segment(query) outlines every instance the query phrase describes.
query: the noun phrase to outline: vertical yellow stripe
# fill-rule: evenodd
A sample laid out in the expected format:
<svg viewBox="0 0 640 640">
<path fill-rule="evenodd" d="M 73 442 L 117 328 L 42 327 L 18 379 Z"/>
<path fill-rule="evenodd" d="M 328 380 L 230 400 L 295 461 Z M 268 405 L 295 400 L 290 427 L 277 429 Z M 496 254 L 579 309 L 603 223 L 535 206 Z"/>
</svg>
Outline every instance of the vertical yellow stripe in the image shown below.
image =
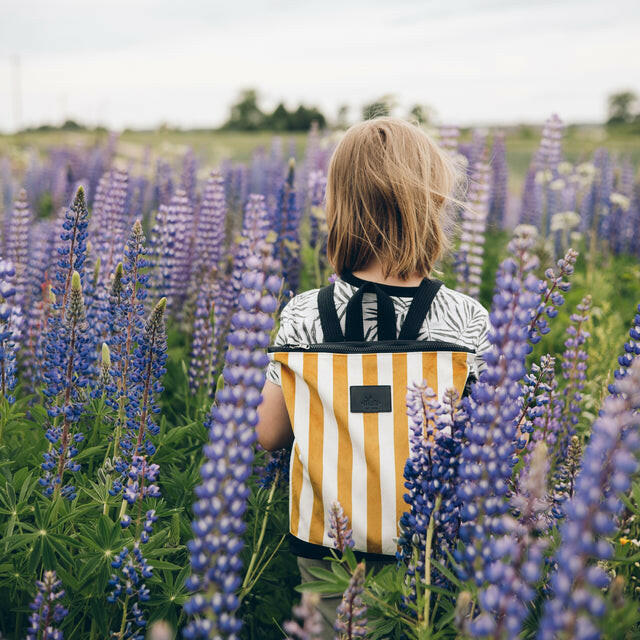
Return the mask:
<svg viewBox="0 0 640 640">
<path fill-rule="evenodd" d="M 378 413 L 363 413 L 364 428 L 365 459 L 367 470 L 367 552 L 382 553 L 382 530 L 380 460 L 378 418 Z M 362 356 L 363 368 L 363 385 L 377 385 L 377 354 L 366 354 Z"/>
<path fill-rule="evenodd" d="M 337 472 L 338 500 L 351 524 L 352 515 L 352 480 L 353 458 L 352 445 L 349 430 L 349 420 L 347 358 L 347 354 L 333 354 L 333 407 L 338 429 Z"/>
<path fill-rule="evenodd" d="M 453 385 L 461 396 L 468 376 L 468 354 L 464 352 L 452 352 Z"/>
<path fill-rule="evenodd" d="M 297 536 L 298 532 L 300 512 L 300 505 L 299 503 L 301 491 L 303 475 L 303 469 L 297 444 L 295 442 L 292 454 L 293 458 L 291 473 L 290 486 L 291 495 L 290 498 L 291 503 L 290 518 L 290 530 L 292 534 Z M 295 408 L 295 374 L 288 366 L 288 353 L 278 354 L 277 360 L 281 362 L 281 376 L 282 388 L 286 406 L 290 417 L 291 425 L 295 424 L 294 416 Z"/>
<path fill-rule="evenodd" d="M 437 363 L 437 352 L 422 352 L 423 376 L 423 380 L 427 380 L 427 385 L 437 394 L 439 395 L 438 386 Z"/>
<path fill-rule="evenodd" d="M 396 498 L 396 520 L 397 536 L 401 535 L 398 524 L 404 511 L 408 510 L 408 506 L 404 500 L 405 489 L 404 484 L 404 466 L 409 455 L 408 420 L 406 409 L 407 369 L 407 353 L 393 353 L 392 360 L 393 378 L 394 382 L 393 391 L 393 403 L 395 458 Z"/>
<path fill-rule="evenodd" d="M 324 514 L 322 495 L 323 458 L 324 422 L 324 415 L 322 403 L 318 391 L 318 353 L 304 353 L 303 358 L 303 377 L 309 389 L 309 434 L 308 467 L 309 478 L 313 491 L 313 501 L 309 537 L 309 542 L 316 544 L 323 544 Z"/>
</svg>

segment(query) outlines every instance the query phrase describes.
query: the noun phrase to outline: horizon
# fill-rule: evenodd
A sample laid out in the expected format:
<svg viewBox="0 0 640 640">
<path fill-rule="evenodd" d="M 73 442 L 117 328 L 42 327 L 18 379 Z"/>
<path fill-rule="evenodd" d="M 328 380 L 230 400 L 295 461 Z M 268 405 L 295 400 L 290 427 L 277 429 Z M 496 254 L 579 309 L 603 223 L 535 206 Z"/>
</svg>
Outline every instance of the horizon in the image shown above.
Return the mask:
<svg viewBox="0 0 640 640">
<path fill-rule="evenodd" d="M 405 116 L 412 104 L 426 104 L 435 110 L 435 122 L 462 126 L 539 125 L 554 111 L 568 124 L 598 125 L 606 120 L 606 96 L 618 90 L 638 90 L 640 5 L 632 1 L 564 0 L 548 6 L 531 6 L 522 0 L 460 0 L 452 6 L 403 0 L 393 7 L 356 0 L 345 7 L 334 0 L 324 2 L 321 9 L 284 0 L 265 2 L 250 1 L 234 6 L 190 0 L 180 7 L 166 2 L 116 0 L 93 7 L 89 16 L 80 0 L 19 2 L 8 0 L 0 26 L 0 129 L 3 133 L 71 120 L 93 127 L 100 124 L 110 130 L 152 130 L 164 125 L 180 129 L 215 129 L 222 125 L 241 89 L 255 87 L 262 98 L 259 106 L 270 112 L 281 100 L 289 109 L 300 103 L 318 107 L 331 122 L 341 104 L 350 105 L 349 121 L 359 120 L 361 106 L 386 94 L 394 95 L 400 105 L 394 115 Z"/>
</svg>

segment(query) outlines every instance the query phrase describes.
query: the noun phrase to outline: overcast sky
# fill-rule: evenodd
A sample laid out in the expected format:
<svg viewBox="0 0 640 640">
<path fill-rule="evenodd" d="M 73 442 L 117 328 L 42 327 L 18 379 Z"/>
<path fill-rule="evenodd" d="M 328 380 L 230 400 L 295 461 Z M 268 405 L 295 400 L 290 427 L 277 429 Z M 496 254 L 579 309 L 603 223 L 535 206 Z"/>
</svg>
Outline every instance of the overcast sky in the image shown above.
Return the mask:
<svg viewBox="0 0 640 640">
<path fill-rule="evenodd" d="M 225 119 L 231 102 L 243 87 L 258 88 L 267 109 L 283 99 L 290 107 L 301 101 L 318 106 L 332 118 L 340 104 L 351 105 L 351 117 L 356 119 L 364 103 L 388 92 L 396 95 L 401 116 L 415 102 L 431 104 L 442 123 L 481 124 L 541 121 L 554 110 L 566 121 L 602 121 L 607 93 L 628 87 L 640 93 L 640 2 L 633 0 L 389 0 L 383 3 L 376 0 L 236 0 L 0 0 L 0 130 L 73 118 L 90 124 L 103 123 L 112 128 L 154 126 L 162 122 L 183 126 L 218 126 Z"/>
</svg>

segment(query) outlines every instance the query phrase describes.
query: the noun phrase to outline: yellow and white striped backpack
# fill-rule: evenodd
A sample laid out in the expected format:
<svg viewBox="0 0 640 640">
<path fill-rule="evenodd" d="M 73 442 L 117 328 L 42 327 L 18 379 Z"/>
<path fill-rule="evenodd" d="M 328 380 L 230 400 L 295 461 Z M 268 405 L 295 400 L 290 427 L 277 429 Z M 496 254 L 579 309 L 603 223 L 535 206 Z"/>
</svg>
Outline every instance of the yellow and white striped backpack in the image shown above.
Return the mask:
<svg viewBox="0 0 640 640">
<path fill-rule="evenodd" d="M 340 502 L 353 530 L 354 549 L 367 554 L 395 555 L 399 518 L 408 508 L 403 498 L 405 491 L 403 473 L 409 450 L 409 428 L 406 406 L 407 386 L 425 380 L 441 399 L 444 389 L 454 387 L 462 395 L 469 373 L 469 358 L 473 351 L 461 345 L 438 341 L 418 341 L 417 337 L 441 282 L 425 278 L 418 288 L 398 336 L 393 301 L 381 287 L 370 281 L 360 287 L 347 304 L 345 330 L 343 335 L 334 301 L 334 285 L 319 289 L 318 304 L 324 342 L 316 344 L 292 344 L 270 347 L 270 357 L 281 364 L 282 389 L 294 434 L 294 443 L 290 461 L 290 492 L 289 496 L 290 544 L 295 554 L 310 557 L 324 557 L 333 543 L 329 535 L 329 510 L 334 500 Z M 376 293 L 378 341 L 364 341 L 362 299 L 366 292 Z"/>
</svg>

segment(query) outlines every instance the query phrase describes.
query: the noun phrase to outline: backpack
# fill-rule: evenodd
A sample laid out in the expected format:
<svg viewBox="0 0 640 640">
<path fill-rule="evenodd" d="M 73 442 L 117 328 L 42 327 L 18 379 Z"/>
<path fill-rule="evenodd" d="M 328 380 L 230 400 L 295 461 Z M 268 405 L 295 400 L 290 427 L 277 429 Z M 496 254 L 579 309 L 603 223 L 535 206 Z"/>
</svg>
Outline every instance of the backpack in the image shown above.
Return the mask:
<svg viewBox="0 0 640 640">
<path fill-rule="evenodd" d="M 417 337 L 441 282 L 424 278 L 419 286 L 397 338 L 394 303 L 377 283 L 367 282 L 356 291 L 347 304 L 345 331 L 343 335 L 335 305 L 333 284 L 318 290 L 318 306 L 324 342 L 315 344 L 293 344 L 269 347 L 269 357 L 281 364 L 282 390 L 295 438 L 290 460 L 289 499 L 290 546 L 295 555 L 323 558 L 333 543 L 330 533 L 329 512 L 334 501 L 339 501 L 351 526 L 355 550 L 369 554 L 395 555 L 399 536 L 398 521 L 408 506 L 404 500 L 404 467 L 409 454 L 409 425 L 406 407 L 407 386 L 426 380 L 441 400 L 444 390 L 453 386 L 462 396 L 469 376 L 469 357 L 474 351 L 458 344 L 439 341 L 418 341 Z M 362 299 L 366 292 L 376 293 L 378 341 L 364 341 Z"/>
</svg>

